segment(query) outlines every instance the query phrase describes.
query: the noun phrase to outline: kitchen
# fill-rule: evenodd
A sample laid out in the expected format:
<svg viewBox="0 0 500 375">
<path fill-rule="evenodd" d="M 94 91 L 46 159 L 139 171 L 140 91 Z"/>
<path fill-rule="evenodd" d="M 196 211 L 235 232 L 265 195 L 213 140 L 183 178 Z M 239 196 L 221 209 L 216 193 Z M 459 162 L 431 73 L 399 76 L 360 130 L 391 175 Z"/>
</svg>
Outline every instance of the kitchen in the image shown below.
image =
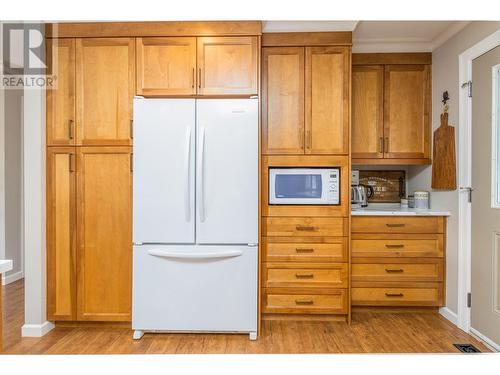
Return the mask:
<svg viewBox="0 0 500 375">
<path fill-rule="evenodd" d="M 362 21 L 355 31 L 276 31 L 261 21 L 190 21 L 182 22 L 144 22 L 66 23 L 46 24 L 47 60 L 57 74 L 57 89 L 46 91 L 46 112 L 46 321 L 23 330 L 27 336 L 51 336 L 68 329 L 69 335 L 88 331 L 89 338 L 101 329 L 119 331 L 120 343 L 111 353 L 165 339 L 193 339 L 191 353 L 202 352 L 194 340 L 235 340 L 249 352 L 287 352 L 272 340 L 272 333 L 315 335 L 323 326 L 341 338 L 395 324 L 389 335 L 396 344 L 382 344 L 382 351 L 455 352 L 453 344 L 463 340 L 486 352 L 490 347 L 456 327 L 457 295 L 456 257 L 449 244 L 450 219 L 456 244 L 457 217 L 434 197 L 458 189 L 454 140 L 446 146 L 454 159 L 443 164 L 451 176 L 437 193 L 432 190 L 445 174 L 428 177 L 438 167 L 434 135 L 441 114 L 456 116 L 457 98 L 451 95 L 453 106 L 441 101 L 444 87 L 434 87 L 434 54 L 428 51 L 376 52 L 356 48 L 355 32 L 384 32 L 384 26 Z M 404 334 L 404 326 L 416 321 L 435 328 L 435 345 L 425 349 Z M 14 354 L 23 352 L 23 340 L 10 329 L 4 352 Z M 356 349 L 341 347 L 340 352 L 380 352 L 365 343 Z M 78 353 L 77 346 L 55 344 L 54 352 Z M 296 343 L 289 352 L 315 352 L 312 348 Z M 456 28 L 448 39 L 473 25 L 441 25 Z M 268 349 L 248 346 L 253 342 Z"/>
</svg>

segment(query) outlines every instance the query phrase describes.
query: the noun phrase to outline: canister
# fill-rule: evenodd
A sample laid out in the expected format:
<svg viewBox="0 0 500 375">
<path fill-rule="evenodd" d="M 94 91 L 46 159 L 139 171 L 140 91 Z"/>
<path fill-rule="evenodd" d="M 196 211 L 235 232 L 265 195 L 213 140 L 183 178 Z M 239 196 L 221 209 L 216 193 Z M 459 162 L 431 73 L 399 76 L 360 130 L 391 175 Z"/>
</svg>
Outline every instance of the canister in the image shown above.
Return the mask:
<svg viewBox="0 0 500 375">
<path fill-rule="evenodd" d="M 429 201 L 429 197 L 430 193 L 427 191 L 415 191 L 414 193 L 415 207 L 417 209 L 428 209 L 430 208 Z"/>
</svg>

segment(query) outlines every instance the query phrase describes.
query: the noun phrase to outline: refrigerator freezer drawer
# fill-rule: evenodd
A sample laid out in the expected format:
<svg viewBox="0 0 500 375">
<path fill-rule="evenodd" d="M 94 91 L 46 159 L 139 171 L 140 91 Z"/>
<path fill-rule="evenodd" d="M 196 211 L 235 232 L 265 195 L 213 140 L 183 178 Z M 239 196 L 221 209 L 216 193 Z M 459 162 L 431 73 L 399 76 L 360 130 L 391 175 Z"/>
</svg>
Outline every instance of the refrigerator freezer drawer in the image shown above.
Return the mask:
<svg viewBox="0 0 500 375">
<path fill-rule="evenodd" d="M 189 246 L 161 245 L 134 246 L 133 320 L 132 324 L 133 330 L 152 331 L 203 331 L 226 332 L 256 332 L 257 325 L 257 247 L 224 245 Z"/>
</svg>

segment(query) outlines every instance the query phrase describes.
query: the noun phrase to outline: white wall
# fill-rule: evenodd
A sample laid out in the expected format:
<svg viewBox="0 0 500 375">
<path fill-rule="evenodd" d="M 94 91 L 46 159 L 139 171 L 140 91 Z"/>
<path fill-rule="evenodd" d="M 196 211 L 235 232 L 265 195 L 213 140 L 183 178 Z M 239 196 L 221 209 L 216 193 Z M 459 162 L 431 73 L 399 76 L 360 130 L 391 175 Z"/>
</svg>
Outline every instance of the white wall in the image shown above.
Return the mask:
<svg viewBox="0 0 500 375">
<path fill-rule="evenodd" d="M 443 91 L 448 91 L 450 96 L 449 107 L 449 123 L 456 127 L 455 134 L 456 134 L 457 166 L 458 168 L 458 149 L 459 97 L 460 84 L 459 79 L 459 63 L 458 56 L 463 52 L 500 28 L 500 22 L 472 22 L 460 32 L 432 53 L 432 116 L 433 132 L 440 124 L 440 116 L 443 107 L 441 101 Z M 447 245 L 446 256 L 447 263 L 446 272 L 447 276 L 446 283 L 446 305 L 455 315 L 458 310 L 458 240 L 459 236 L 458 217 L 458 207 L 459 191 L 431 191 L 431 204 L 432 208 L 451 211 L 451 216 L 448 220 Z M 416 166 L 409 168 L 408 192 L 420 189 L 431 190 L 431 166 Z"/>
<path fill-rule="evenodd" d="M 22 150 L 22 104 L 23 90 L 14 89 L 16 90 L 5 90 L 4 95 L 5 103 L 4 138 L 5 136 L 4 153 L 4 157 L 5 199 L 4 203 L 5 211 L 5 258 L 13 260 L 13 269 L 4 275 L 4 284 L 23 278 L 22 229 Z"/>
</svg>

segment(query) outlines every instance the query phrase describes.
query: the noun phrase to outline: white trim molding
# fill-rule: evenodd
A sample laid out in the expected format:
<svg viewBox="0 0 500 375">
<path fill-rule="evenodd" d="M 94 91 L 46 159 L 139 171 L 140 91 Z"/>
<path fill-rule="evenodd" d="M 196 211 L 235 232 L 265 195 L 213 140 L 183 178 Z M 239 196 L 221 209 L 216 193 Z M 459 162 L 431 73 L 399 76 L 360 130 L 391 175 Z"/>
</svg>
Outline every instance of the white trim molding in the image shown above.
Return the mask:
<svg viewBox="0 0 500 375">
<path fill-rule="evenodd" d="M 500 352 L 500 345 L 496 343 L 492 340 L 475 329 L 471 327 L 470 330 L 470 334 L 474 337 L 480 341 L 481 341 L 488 347 L 492 350 L 496 352 Z"/>
<path fill-rule="evenodd" d="M 467 307 L 467 295 L 471 290 L 471 205 L 468 201 L 468 191 L 465 189 L 460 189 L 459 200 L 459 231 L 458 268 L 458 327 L 467 332 L 471 331 L 470 323 L 471 319 L 471 315 L 470 308 Z M 459 90 L 459 166 L 458 170 L 460 174 L 458 178 L 460 187 L 471 187 L 471 183 L 472 159 L 471 155 L 472 149 L 471 137 L 472 133 L 472 100 L 468 96 L 468 90 L 465 88 Z M 468 81 L 472 81 L 472 61 L 483 54 L 500 45 L 500 30 L 498 30 L 459 55 L 459 86 Z"/>
<path fill-rule="evenodd" d="M 47 321 L 43 322 L 45 323 L 39 324 L 25 324 L 22 326 L 21 333 L 22 337 L 41 337 L 48 333 L 50 331 L 55 327 L 54 323 Z"/>
<path fill-rule="evenodd" d="M 456 313 L 451 310 L 447 307 L 444 307 L 439 309 L 439 314 L 455 325 L 457 325 L 458 321 L 458 317 Z"/>
<path fill-rule="evenodd" d="M 19 271 L 15 273 L 9 275 L 5 274 L 2 275 L 2 285 L 7 285 L 14 282 L 24 278 L 24 273 L 23 271 Z"/>
</svg>

